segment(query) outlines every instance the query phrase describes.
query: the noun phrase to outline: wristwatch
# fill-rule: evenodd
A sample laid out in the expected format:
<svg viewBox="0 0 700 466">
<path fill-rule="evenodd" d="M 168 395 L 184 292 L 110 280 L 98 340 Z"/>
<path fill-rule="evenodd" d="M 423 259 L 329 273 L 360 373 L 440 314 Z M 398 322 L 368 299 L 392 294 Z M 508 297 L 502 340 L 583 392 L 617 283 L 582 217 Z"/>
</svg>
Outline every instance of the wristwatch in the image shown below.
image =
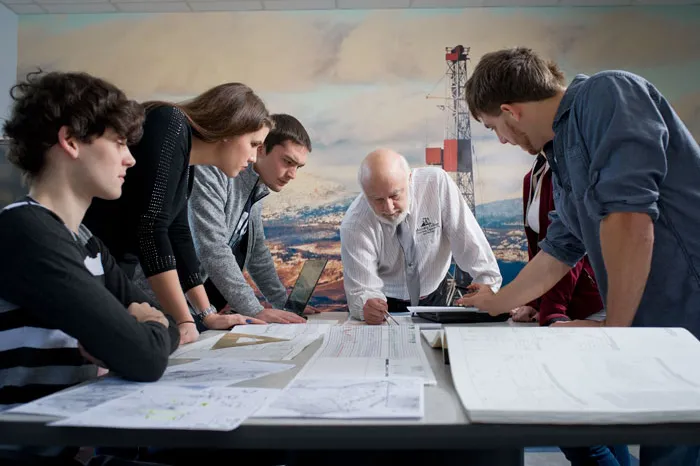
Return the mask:
<svg viewBox="0 0 700 466">
<path fill-rule="evenodd" d="M 210 306 L 203 310 L 198 312 L 195 308 L 195 310 L 193 316 L 195 320 L 196 321 L 203 324 L 204 318 L 209 315 L 212 314 L 216 314 L 217 312 L 216 308 L 212 305 L 210 305 Z"/>
</svg>

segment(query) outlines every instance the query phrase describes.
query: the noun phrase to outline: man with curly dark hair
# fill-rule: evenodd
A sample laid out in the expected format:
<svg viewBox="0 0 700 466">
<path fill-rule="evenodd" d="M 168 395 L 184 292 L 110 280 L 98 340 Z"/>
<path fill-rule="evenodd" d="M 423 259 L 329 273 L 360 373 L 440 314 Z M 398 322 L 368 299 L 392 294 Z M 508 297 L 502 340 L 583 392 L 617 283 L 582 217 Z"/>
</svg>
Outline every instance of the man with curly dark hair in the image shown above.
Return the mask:
<svg viewBox="0 0 700 466">
<path fill-rule="evenodd" d="M 31 401 L 96 377 L 101 366 L 127 379 L 138 381 L 153 381 L 160 378 L 167 366 L 169 356 L 179 345 L 179 330 L 169 318 L 150 305 L 144 293 L 130 282 L 99 239 L 80 223 L 93 198 L 114 199 L 119 197 L 127 170 L 135 162 L 126 144 L 137 142 L 142 134 L 143 108 L 112 84 L 84 73 L 34 73 L 12 88 L 12 114 L 3 126 L 10 143 L 8 159 L 23 171 L 29 182 L 29 196 L 0 210 L 0 255 L 3 259 L 0 275 L 0 358 L 4 363 L 0 378 L 0 409 Z M 0 459 L 26 460 L 26 450 L 0 446 Z M 75 451 L 42 451 L 42 457 L 74 455 Z"/>
</svg>

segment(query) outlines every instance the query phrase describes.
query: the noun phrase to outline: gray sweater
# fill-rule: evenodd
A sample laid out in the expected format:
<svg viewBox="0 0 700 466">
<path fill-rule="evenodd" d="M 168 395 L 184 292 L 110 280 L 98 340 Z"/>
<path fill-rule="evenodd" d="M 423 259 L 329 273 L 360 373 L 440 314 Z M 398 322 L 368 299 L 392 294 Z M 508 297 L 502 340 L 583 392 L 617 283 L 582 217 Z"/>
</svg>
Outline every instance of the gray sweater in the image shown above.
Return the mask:
<svg viewBox="0 0 700 466">
<path fill-rule="evenodd" d="M 248 236 L 247 252 L 244 266 L 268 302 L 278 309 L 283 309 L 287 298 L 286 290 L 279 278 L 270 252 L 266 245 L 262 220 L 262 198 L 269 194 L 269 188 L 257 180 L 258 176 L 251 165 L 234 178 L 229 178 L 220 170 L 212 166 L 201 166 L 197 169 L 189 202 L 189 221 L 197 254 L 201 264 L 202 280 L 210 279 L 234 311 L 244 315 L 254 316 L 263 309 L 252 288 L 247 282 L 231 248 L 238 238 L 233 238 L 234 233 L 240 235 L 236 228 L 253 189 L 255 192 L 248 222 Z"/>
</svg>

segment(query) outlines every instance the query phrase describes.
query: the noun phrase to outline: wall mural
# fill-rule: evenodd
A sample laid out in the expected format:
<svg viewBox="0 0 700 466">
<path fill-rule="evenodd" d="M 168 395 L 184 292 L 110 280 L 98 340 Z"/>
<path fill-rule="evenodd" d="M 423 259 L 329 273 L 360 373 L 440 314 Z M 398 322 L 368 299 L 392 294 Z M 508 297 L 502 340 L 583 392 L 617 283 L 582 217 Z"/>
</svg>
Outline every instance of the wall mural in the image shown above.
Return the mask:
<svg viewBox="0 0 700 466">
<path fill-rule="evenodd" d="M 293 114 L 303 122 L 311 134 L 314 148 L 307 165 L 286 189 L 265 199 L 266 234 L 284 284 L 292 286 L 304 259 L 321 256 L 331 259 L 311 304 L 319 308 L 332 309 L 344 306 L 338 227 L 348 205 L 359 192 L 355 174 L 360 160 L 375 147 L 390 147 L 402 152 L 413 166 L 426 165 L 426 147 L 442 147 L 448 115 L 443 111 L 446 80 L 445 48 L 461 44 L 470 48 L 469 70 L 483 53 L 501 47 L 525 44 L 558 61 L 570 79 L 576 74 L 616 68 L 638 72 L 654 82 L 675 106 L 696 137 L 700 137 L 700 43 L 700 8 L 485 8 L 481 9 L 164 14 L 46 15 L 20 17 L 18 77 L 33 69 L 84 70 L 111 80 L 135 98 L 184 100 L 211 86 L 228 81 L 241 81 L 253 87 L 264 99 L 271 111 Z M 521 183 L 533 160 L 520 149 L 503 145 L 478 123 L 472 123 L 476 214 L 496 254 L 506 283 L 514 277 L 527 259 L 525 238 L 522 229 Z"/>
</svg>

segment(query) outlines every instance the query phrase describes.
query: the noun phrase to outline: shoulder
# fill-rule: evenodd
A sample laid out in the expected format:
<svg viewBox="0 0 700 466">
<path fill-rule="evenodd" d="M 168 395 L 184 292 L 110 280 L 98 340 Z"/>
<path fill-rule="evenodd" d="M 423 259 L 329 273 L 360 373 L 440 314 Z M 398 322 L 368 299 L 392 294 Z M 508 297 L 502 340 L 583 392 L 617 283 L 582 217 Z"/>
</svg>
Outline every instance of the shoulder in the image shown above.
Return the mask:
<svg viewBox="0 0 700 466">
<path fill-rule="evenodd" d="M 653 86 L 644 78 L 633 73 L 621 70 L 607 70 L 592 75 L 583 81 L 576 98 L 576 104 L 587 106 L 598 106 L 615 105 L 619 100 L 628 97 L 632 98 L 639 95 L 640 92 L 646 93 L 655 92 Z"/>
<path fill-rule="evenodd" d="M 184 112 L 177 107 L 163 104 L 152 108 L 147 111 L 143 128 L 144 128 L 144 133 L 140 144 L 135 145 L 138 146 L 145 142 L 156 140 L 164 140 L 173 144 L 177 142 L 185 143 L 189 146 L 191 137 L 191 129 L 186 116 Z"/>
<path fill-rule="evenodd" d="M 414 182 L 431 183 L 429 182 L 439 181 L 450 177 L 445 170 L 440 167 L 434 167 L 430 166 L 428 167 L 424 167 L 414 168 L 412 171 L 412 175 Z"/>
<path fill-rule="evenodd" d="M 199 184 L 216 185 L 224 187 L 233 179 L 228 178 L 219 168 L 209 165 L 201 165 L 196 167 L 195 174 L 195 182 Z"/>
<path fill-rule="evenodd" d="M 67 241 L 72 241 L 72 235 L 60 219 L 52 212 L 44 207 L 22 201 L 8 206 L 0 212 L 0 249 L 8 254 L 19 253 L 25 253 L 40 248 L 44 249 L 54 247 Z"/>
<path fill-rule="evenodd" d="M 349 230 L 361 225 L 365 225 L 377 220 L 373 218 L 371 210 L 366 198 L 363 194 L 359 194 L 353 201 L 348 208 L 341 222 L 341 232 Z"/>
</svg>

